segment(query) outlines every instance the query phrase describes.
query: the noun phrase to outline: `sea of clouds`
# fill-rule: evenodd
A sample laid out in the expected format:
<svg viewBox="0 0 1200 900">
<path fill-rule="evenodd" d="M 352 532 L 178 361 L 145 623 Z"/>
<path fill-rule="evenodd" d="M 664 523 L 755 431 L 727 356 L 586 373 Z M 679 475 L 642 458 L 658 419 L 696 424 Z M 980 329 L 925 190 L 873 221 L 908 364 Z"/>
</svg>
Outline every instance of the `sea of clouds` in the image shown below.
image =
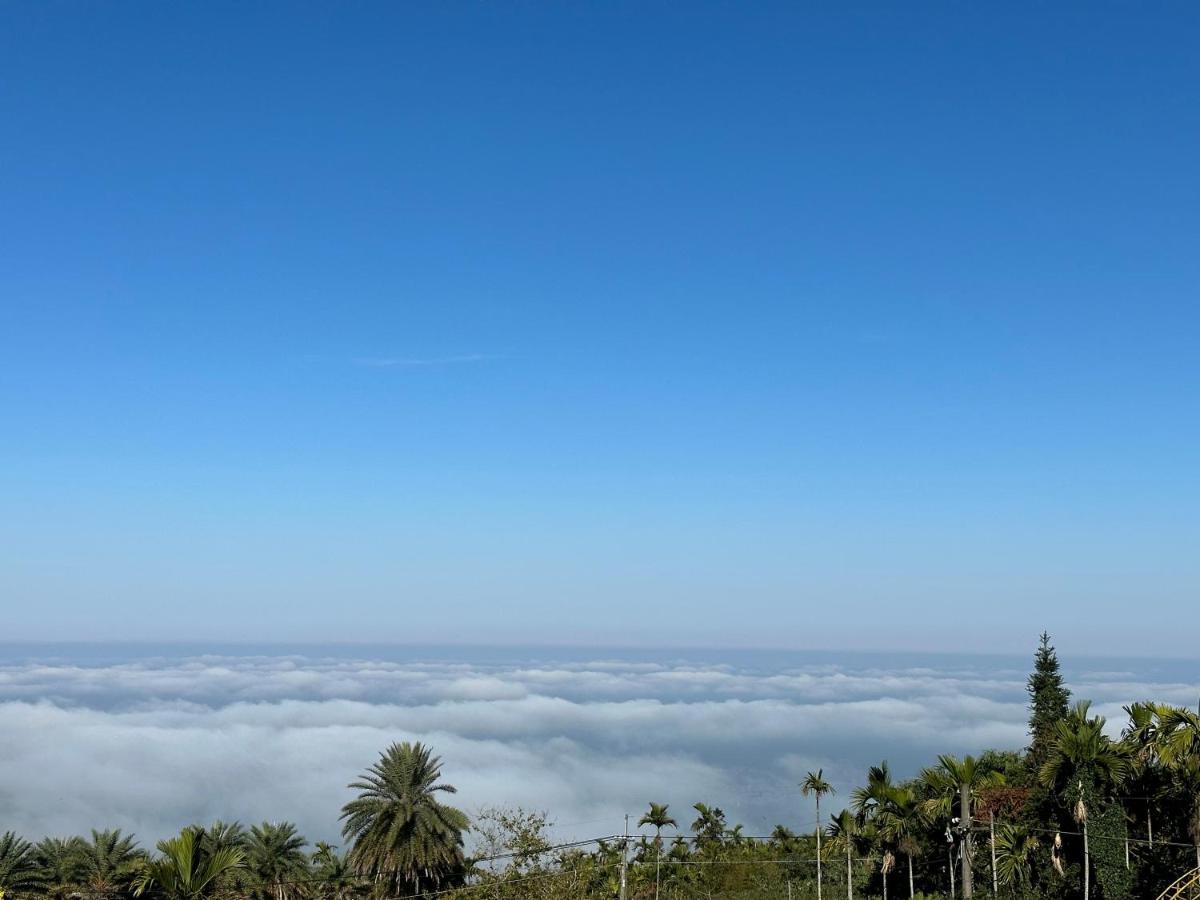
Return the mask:
<svg viewBox="0 0 1200 900">
<path fill-rule="evenodd" d="M 337 841 L 339 809 L 350 795 L 347 785 L 393 740 L 430 742 L 443 759 L 445 779 L 459 788 L 455 802 L 470 813 L 491 804 L 547 810 L 564 839 L 618 833 L 625 812 L 639 813 L 650 800 L 667 803 L 684 825 L 694 801 L 717 804 L 751 833 L 766 834 L 777 821 L 795 828 L 811 828 L 813 816 L 795 785 L 805 771 L 823 767 L 844 798 L 867 765 L 885 758 L 902 777 L 931 762 L 937 753 L 1020 747 L 1026 742 L 1026 661 L 999 657 L 852 657 L 665 652 L 555 651 L 306 650 L 294 653 L 241 651 L 92 654 L 10 647 L 0 651 L 0 832 L 12 829 L 31 837 L 116 826 L 152 842 L 195 820 L 294 820 L 309 838 Z M 1067 672 L 1073 688 L 1120 728 L 1121 704 L 1148 697 L 1192 706 L 1200 690 L 1187 664 L 1106 663 Z"/>
</svg>

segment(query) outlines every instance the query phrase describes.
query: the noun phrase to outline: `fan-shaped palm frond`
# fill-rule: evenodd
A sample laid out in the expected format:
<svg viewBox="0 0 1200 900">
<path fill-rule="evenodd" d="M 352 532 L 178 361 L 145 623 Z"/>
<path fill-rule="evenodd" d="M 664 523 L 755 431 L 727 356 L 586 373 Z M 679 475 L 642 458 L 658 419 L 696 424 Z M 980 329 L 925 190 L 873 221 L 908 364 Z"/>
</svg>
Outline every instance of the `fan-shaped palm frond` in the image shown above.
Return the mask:
<svg viewBox="0 0 1200 900">
<path fill-rule="evenodd" d="M 236 847 L 224 847 L 210 854 L 203 849 L 203 829 L 187 828 L 176 838 L 158 842 L 159 855 L 145 863 L 135 881 L 135 895 L 147 895 L 165 900 L 200 900 L 217 895 L 226 884 L 244 865 L 244 851 Z"/>
</svg>

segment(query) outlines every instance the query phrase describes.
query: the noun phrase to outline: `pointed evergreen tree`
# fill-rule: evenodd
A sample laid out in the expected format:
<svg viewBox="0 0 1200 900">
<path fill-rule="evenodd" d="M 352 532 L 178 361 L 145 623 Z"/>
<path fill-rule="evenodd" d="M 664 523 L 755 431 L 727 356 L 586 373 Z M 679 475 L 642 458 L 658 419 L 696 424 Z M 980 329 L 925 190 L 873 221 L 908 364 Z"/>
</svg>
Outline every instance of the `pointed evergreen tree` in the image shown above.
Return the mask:
<svg viewBox="0 0 1200 900">
<path fill-rule="evenodd" d="M 1040 645 L 1035 655 L 1034 671 L 1030 674 L 1027 684 L 1030 701 L 1029 731 L 1031 739 L 1027 760 L 1030 769 L 1036 779 L 1047 758 L 1049 750 L 1056 740 L 1057 723 L 1065 719 L 1069 711 L 1070 692 L 1066 687 L 1060 671 L 1058 657 L 1047 633 L 1043 632 L 1040 638 Z"/>
</svg>

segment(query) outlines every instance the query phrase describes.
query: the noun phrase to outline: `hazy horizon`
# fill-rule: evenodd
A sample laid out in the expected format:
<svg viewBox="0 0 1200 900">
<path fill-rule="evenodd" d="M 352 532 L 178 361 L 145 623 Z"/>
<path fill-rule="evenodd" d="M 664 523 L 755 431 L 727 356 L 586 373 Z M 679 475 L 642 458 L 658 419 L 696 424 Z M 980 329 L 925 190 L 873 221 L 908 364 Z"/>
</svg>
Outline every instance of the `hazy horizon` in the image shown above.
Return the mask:
<svg viewBox="0 0 1200 900">
<path fill-rule="evenodd" d="M 90 656 L 62 643 L 45 652 L 0 643 L 1 797 L 5 798 L 7 825 L 34 837 L 117 825 L 152 841 L 195 820 L 295 820 L 310 839 L 337 840 L 337 814 L 351 780 L 394 740 L 423 740 L 442 756 L 446 780 L 460 788 L 454 802 L 473 813 L 490 804 L 547 810 L 560 837 L 589 837 L 618 832 L 624 812 L 637 813 L 648 801 L 669 802 L 682 821 L 695 801 L 717 803 L 752 833 L 766 833 L 776 824 L 811 828 L 811 812 L 795 786 L 806 770 L 823 767 L 844 801 L 866 767 L 887 758 L 898 777 L 911 777 L 939 752 L 978 753 L 985 749 L 1019 749 L 1027 742 L 1025 682 L 1033 651 L 1018 656 L 752 651 L 525 651 L 513 648 L 397 648 L 369 655 L 344 646 L 308 647 L 306 654 L 211 646 L 195 655 L 160 647 L 156 653 L 126 655 L 113 645 L 94 645 Z M 1192 707 L 1200 693 L 1200 677 L 1192 660 L 1086 659 L 1062 655 L 1067 684 L 1119 730 L 1123 704 L 1150 697 Z"/>
</svg>

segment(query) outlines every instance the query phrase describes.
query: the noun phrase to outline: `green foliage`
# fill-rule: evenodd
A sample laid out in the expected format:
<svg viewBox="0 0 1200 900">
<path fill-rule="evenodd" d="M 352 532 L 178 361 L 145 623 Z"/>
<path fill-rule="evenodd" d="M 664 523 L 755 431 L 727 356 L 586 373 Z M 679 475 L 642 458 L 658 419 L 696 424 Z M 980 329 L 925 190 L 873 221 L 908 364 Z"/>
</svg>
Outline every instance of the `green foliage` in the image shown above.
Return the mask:
<svg viewBox="0 0 1200 900">
<path fill-rule="evenodd" d="M 352 842 L 348 859 L 356 871 L 400 894 L 420 892 L 424 888 L 444 886 L 461 879 L 465 871 L 463 834 L 470 825 L 467 816 L 456 808 L 438 803 L 437 794 L 457 792 L 453 786 L 440 783 L 441 763 L 424 744 L 407 742 L 390 746 L 360 780 L 349 785 L 360 793 L 342 809 L 343 837 Z"/>
<path fill-rule="evenodd" d="M 544 811 L 526 811 L 523 807 L 510 808 L 487 807 L 480 811 L 472 828 L 477 837 L 475 858 L 503 857 L 507 863 L 505 870 L 509 873 L 527 874 L 534 871 L 540 871 L 547 860 L 552 846 L 546 830 L 553 825 Z M 495 871 L 490 866 L 478 871 L 489 873 Z"/>
<path fill-rule="evenodd" d="M 80 837 L 66 839 L 54 838 L 45 838 L 35 846 L 34 851 L 38 866 L 42 874 L 42 891 L 45 896 L 57 900 L 64 900 L 76 891 L 76 887 L 82 880 L 82 852 L 83 842 Z"/>
<path fill-rule="evenodd" d="M 42 886 L 44 879 L 32 844 L 11 832 L 0 833 L 0 891 L 4 891 L 5 895 L 18 898 L 31 895 L 39 891 Z"/>
<path fill-rule="evenodd" d="M 1127 900 L 1133 896 L 1133 874 L 1125 864 L 1125 842 L 1127 835 L 1124 812 L 1116 802 L 1098 800 L 1099 812 L 1091 817 L 1088 824 L 1091 859 L 1101 897 L 1105 900 Z"/>
<path fill-rule="evenodd" d="M 90 841 L 80 841 L 78 845 L 79 860 L 78 867 L 79 884 L 85 897 L 103 898 L 115 894 L 129 893 L 139 868 L 147 858 L 145 853 L 138 848 L 132 835 L 123 835 L 119 829 L 99 831 L 92 829 Z"/>
<path fill-rule="evenodd" d="M 1016 894 L 1027 889 L 1032 885 L 1034 873 L 1042 843 L 1039 839 L 1027 826 L 1017 823 L 1005 823 L 996 829 L 996 852 L 998 881 L 1009 888 Z"/>
<path fill-rule="evenodd" d="M 265 823 L 252 827 L 245 843 L 246 870 L 252 887 L 251 891 L 256 897 L 283 900 L 301 893 L 309 871 L 309 860 L 304 850 L 307 842 L 291 823 Z"/>
<path fill-rule="evenodd" d="M 945 898 L 965 858 L 970 864 L 977 897 L 990 894 L 993 832 L 998 895 L 1023 900 L 1078 900 L 1086 877 L 1093 900 L 1123 900 L 1157 896 L 1164 886 L 1200 862 L 1200 713 L 1148 701 L 1130 704 L 1121 740 L 1114 740 L 1086 702 L 1069 709 L 1053 649 L 1044 635 L 1030 683 L 1037 747 L 1025 752 L 984 750 L 976 756 L 940 756 L 914 780 L 899 781 L 885 762 L 870 768 L 845 809 L 811 831 L 778 825 L 765 837 L 750 837 L 717 806 L 698 801 L 686 836 L 662 833 L 679 827 L 667 804 L 650 803 L 627 847 L 620 839 L 600 840 L 590 847 L 554 847 L 547 812 L 485 808 L 474 823 L 473 861 L 463 858 L 468 817 L 438 799 L 455 789 L 441 782 L 440 760 L 421 744 L 393 744 L 352 787 L 359 793 L 341 810 L 347 852 L 321 842 L 309 856 L 305 840 L 290 823 L 264 823 L 246 830 L 236 821 L 189 827 L 149 856 L 120 831 L 93 831 L 90 838 L 47 838 L 34 845 L 10 832 L 0 835 L 0 886 L 6 900 L 123 900 L 143 895 L 162 900 L 376 900 L 432 893 L 445 900 L 615 900 L 625 860 L 629 900 L 815 900 L 818 876 L 826 899 L 880 897 Z M 799 785 L 799 793 L 819 804 L 834 788 L 817 769 Z M 954 820 L 969 817 L 974 825 L 969 832 Z"/>
<path fill-rule="evenodd" d="M 695 803 L 693 809 L 698 813 L 697 817 L 691 824 L 691 829 L 696 838 L 696 845 L 701 848 L 709 848 L 721 845 L 725 839 L 726 833 L 725 813 L 719 808 L 709 806 L 703 803 Z"/>
<path fill-rule="evenodd" d="M 135 881 L 134 893 L 164 900 L 200 900 L 216 896 L 231 884 L 244 865 L 245 853 L 238 847 L 224 847 L 209 853 L 204 845 L 202 828 L 186 828 L 178 837 L 159 842 L 158 847 L 159 855 L 145 863 Z"/>
<path fill-rule="evenodd" d="M 647 825 L 655 828 L 660 836 L 663 828 L 670 827 L 677 827 L 677 821 L 668 815 L 669 805 L 650 802 L 648 811 L 642 816 L 638 823 L 639 826 Z"/>
<path fill-rule="evenodd" d="M 343 855 L 338 853 L 336 847 L 325 842 L 318 842 L 310 860 L 311 879 L 314 885 L 318 885 L 322 895 L 330 900 L 350 900 L 364 895 L 368 892 L 362 878 L 353 871 Z"/>
<path fill-rule="evenodd" d="M 1027 681 L 1027 690 L 1030 700 L 1029 732 L 1031 740 L 1027 756 L 1030 771 L 1037 774 L 1044 763 L 1049 746 L 1053 743 L 1056 724 L 1067 716 L 1070 699 L 1070 694 L 1061 675 L 1058 657 L 1047 633 L 1043 632 L 1040 638 L 1040 645 L 1035 654 L 1034 669 Z"/>
</svg>

